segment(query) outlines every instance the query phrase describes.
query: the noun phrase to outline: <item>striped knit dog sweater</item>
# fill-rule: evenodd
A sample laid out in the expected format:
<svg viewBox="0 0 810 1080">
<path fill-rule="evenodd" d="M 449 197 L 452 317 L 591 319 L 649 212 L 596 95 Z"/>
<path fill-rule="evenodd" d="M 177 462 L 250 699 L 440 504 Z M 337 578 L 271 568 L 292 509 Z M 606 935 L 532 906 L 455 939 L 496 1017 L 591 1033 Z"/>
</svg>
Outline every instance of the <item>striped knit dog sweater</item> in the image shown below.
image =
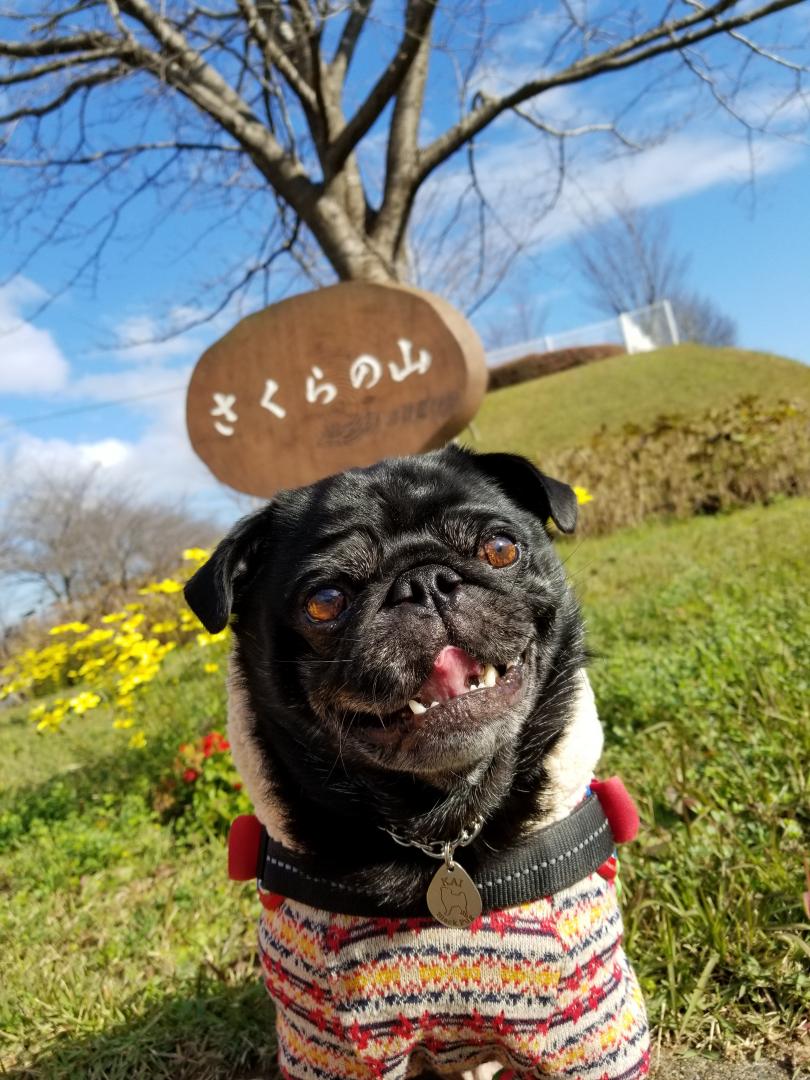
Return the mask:
<svg viewBox="0 0 810 1080">
<path fill-rule="evenodd" d="M 575 1080 L 631 1080 L 648 1075 L 649 1035 L 641 993 L 622 946 L 622 924 L 614 883 L 593 874 L 557 895 L 481 916 L 466 930 L 448 928 L 428 918 L 371 918 L 334 914 L 286 899 L 262 912 L 259 939 L 265 985 L 276 1004 L 281 1075 L 292 1080 L 404 1080 L 426 1070 L 449 1075 L 495 1060 L 521 1078 L 557 1076 Z"/>
</svg>

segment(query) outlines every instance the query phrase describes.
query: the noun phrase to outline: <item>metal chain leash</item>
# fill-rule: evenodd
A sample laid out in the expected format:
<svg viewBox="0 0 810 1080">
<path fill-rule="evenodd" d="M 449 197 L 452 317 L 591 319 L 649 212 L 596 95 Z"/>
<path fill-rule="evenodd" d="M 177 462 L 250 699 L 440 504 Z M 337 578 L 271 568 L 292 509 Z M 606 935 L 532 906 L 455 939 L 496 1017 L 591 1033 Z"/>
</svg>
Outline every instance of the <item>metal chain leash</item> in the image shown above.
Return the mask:
<svg viewBox="0 0 810 1080">
<path fill-rule="evenodd" d="M 436 859 L 443 859 L 448 865 L 452 865 L 452 855 L 456 848 L 466 846 L 472 842 L 482 829 L 484 822 L 483 818 L 477 818 L 469 827 L 465 828 L 457 839 L 450 841 L 442 841 L 424 842 L 403 836 L 394 830 L 380 826 L 398 845 L 405 847 L 415 847 L 430 857 Z"/>
</svg>

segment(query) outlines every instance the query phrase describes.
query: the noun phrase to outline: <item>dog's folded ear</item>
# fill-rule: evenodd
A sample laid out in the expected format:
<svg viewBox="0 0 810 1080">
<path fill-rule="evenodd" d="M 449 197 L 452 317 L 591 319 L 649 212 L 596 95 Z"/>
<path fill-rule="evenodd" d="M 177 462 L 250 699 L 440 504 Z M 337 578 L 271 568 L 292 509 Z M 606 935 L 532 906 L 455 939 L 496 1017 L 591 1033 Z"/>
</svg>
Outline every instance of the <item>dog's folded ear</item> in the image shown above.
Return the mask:
<svg viewBox="0 0 810 1080">
<path fill-rule="evenodd" d="M 488 476 L 499 484 L 510 499 L 546 522 L 550 518 L 561 532 L 572 533 L 576 525 L 578 510 L 576 494 L 569 485 L 546 475 L 539 470 L 528 460 L 518 455 L 507 453 L 473 454 L 476 466 Z"/>
<path fill-rule="evenodd" d="M 228 625 L 237 590 L 243 588 L 249 579 L 251 564 L 263 538 L 269 536 L 273 507 L 270 505 L 242 519 L 219 544 L 208 561 L 201 566 L 184 586 L 184 596 L 190 608 L 210 633 L 218 633 Z"/>
</svg>

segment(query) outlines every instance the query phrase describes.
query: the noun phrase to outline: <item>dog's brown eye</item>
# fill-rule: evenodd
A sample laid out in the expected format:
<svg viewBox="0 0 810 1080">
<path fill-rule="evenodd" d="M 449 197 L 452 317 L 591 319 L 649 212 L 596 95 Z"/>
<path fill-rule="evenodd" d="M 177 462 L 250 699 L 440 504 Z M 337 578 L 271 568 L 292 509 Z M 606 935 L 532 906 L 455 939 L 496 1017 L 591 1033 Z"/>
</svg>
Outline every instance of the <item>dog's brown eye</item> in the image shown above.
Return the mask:
<svg viewBox="0 0 810 1080">
<path fill-rule="evenodd" d="M 319 622 L 327 622 L 335 620 L 345 609 L 347 602 L 346 596 L 341 590 L 326 587 L 318 590 L 309 596 L 306 602 L 306 612 L 312 620 Z"/>
<path fill-rule="evenodd" d="M 519 556 L 519 549 L 511 538 L 501 535 L 496 535 L 483 543 L 479 551 L 479 557 L 486 560 L 490 565 L 496 568 L 502 568 L 513 564 Z"/>
</svg>

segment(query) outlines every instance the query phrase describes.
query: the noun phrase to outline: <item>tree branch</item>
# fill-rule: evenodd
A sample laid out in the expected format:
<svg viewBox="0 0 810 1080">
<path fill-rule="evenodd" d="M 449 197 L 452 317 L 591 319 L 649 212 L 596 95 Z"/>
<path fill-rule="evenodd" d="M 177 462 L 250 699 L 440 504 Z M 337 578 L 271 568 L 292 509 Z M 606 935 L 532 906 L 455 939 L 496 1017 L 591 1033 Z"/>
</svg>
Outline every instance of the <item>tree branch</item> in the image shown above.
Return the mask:
<svg viewBox="0 0 810 1080">
<path fill-rule="evenodd" d="M 48 101 L 37 105 L 28 105 L 4 114 L 0 114 L 0 123 L 9 123 L 24 118 L 39 118 L 55 111 L 61 107 L 82 90 L 88 90 L 100 85 L 114 81 L 128 74 L 129 70 L 126 65 L 120 64 L 72 81 L 58 94 Z"/>
<path fill-rule="evenodd" d="M 552 88 L 573 84 L 603 73 L 625 69 L 656 56 L 672 52 L 794 6 L 803 0 L 773 0 L 769 3 L 722 20 L 718 16 L 735 4 L 737 0 L 723 0 L 708 7 L 702 8 L 681 19 L 657 25 L 599 53 L 592 54 L 577 61 L 561 72 L 534 80 L 508 94 L 498 98 L 483 96 L 479 104 L 457 124 L 436 139 L 421 152 L 417 182 L 421 183 L 434 169 L 454 153 L 470 138 L 480 132 L 504 112 Z"/>
<path fill-rule="evenodd" d="M 337 172 L 350 154 L 378 118 L 387 104 L 398 91 L 418 53 L 422 42 L 430 26 L 438 0 L 408 0 L 405 31 L 395 54 L 364 101 L 334 140 L 329 150 L 329 161 L 332 172 Z"/>
<path fill-rule="evenodd" d="M 538 119 L 516 105 L 511 111 L 536 129 L 557 139 L 574 138 L 589 134 L 600 133 L 608 133 L 612 135 L 623 145 L 629 149 L 637 151 L 642 149 L 641 145 L 635 142 L 625 135 L 612 123 L 600 123 L 586 124 L 573 128 L 560 128 Z"/>
<path fill-rule="evenodd" d="M 236 0 L 251 34 L 263 53 L 268 63 L 274 65 L 307 109 L 314 109 L 317 105 L 315 92 L 271 35 L 252 0 Z"/>
<path fill-rule="evenodd" d="M 59 55 L 69 55 L 84 50 L 91 50 L 108 47 L 118 47 L 120 43 L 114 38 L 98 30 L 66 37 L 40 40 L 32 42 L 0 41 L 0 56 L 16 59 L 28 59 Z"/>
<path fill-rule="evenodd" d="M 34 80 L 69 68 L 117 57 L 120 51 L 116 46 L 108 48 L 80 53 L 45 64 L 29 67 L 23 70 L 5 75 L 0 75 L 0 86 L 16 85 Z"/>
<path fill-rule="evenodd" d="M 366 23 L 373 4 L 374 0 L 354 0 L 351 12 L 343 29 L 340 39 L 329 68 L 338 85 L 343 86 L 348 71 L 351 65 L 357 43 Z"/>
<path fill-rule="evenodd" d="M 396 259 L 400 250 L 408 222 L 410 205 L 416 192 L 413 180 L 418 153 L 418 131 L 424 100 L 430 50 L 430 33 L 428 29 L 420 42 L 414 60 L 403 81 L 394 105 L 387 147 L 385 183 L 382 205 L 371 232 L 373 237 L 382 241 L 387 250 L 392 250 Z"/>
<path fill-rule="evenodd" d="M 28 168 L 33 169 L 66 168 L 98 164 L 112 158 L 133 157 L 147 152 L 171 150 L 238 154 L 243 152 L 243 148 L 237 145 L 228 145 L 215 143 L 191 142 L 180 140 L 169 140 L 160 142 L 137 144 L 128 147 L 112 148 L 88 154 L 63 158 L 48 158 L 28 160 L 0 158 L 0 167 Z"/>
</svg>

